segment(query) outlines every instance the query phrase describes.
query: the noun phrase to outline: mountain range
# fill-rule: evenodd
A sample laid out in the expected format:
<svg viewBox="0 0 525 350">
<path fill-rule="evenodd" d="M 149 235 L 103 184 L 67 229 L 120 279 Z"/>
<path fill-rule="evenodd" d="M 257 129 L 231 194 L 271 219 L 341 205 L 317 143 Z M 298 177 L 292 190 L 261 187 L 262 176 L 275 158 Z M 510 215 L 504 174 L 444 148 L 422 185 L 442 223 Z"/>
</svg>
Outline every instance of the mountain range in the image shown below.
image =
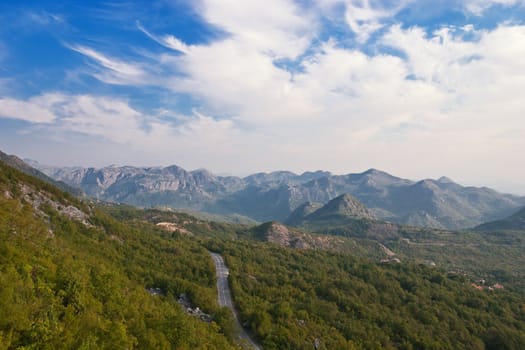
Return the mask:
<svg viewBox="0 0 525 350">
<path fill-rule="evenodd" d="M 361 173 L 341 175 L 335 175 L 325 171 L 306 172 L 299 175 L 286 171 L 254 174 L 246 177 L 218 176 L 206 170 L 188 171 L 178 166 L 156 167 L 111 166 L 98 169 L 79 167 L 55 167 L 45 166 L 33 161 L 26 161 L 31 165 L 55 180 L 79 188 L 88 196 L 107 201 L 121 202 L 141 207 L 167 207 L 225 215 L 240 215 L 260 222 L 276 220 L 285 222 L 294 211 L 300 208 L 313 211 L 342 194 L 349 194 L 365 205 L 374 217 L 381 220 L 410 225 L 450 229 L 460 229 L 472 227 L 508 216 L 525 205 L 525 197 L 501 193 L 485 187 L 467 187 L 460 185 L 445 177 L 415 181 L 400 178 L 379 170 L 371 169 Z"/>
<path fill-rule="evenodd" d="M 300 225 L 326 223 L 345 226 L 315 233 L 273 222 L 252 226 L 202 221 L 183 213 L 154 209 L 143 210 L 125 205 L 79 199 L 49 184 L 10 167 L 0 160 L 0 295 L 0 343 L 5 348 L 115 349 L 122 348 L 230 349 L 244 347 L 238 343 L 232 314 L 217 303 L 216 272 L 209 251 L 223 255 L 228 266 L 234 305 L 238 308 L 239 317 L 264 349 L 312 349 L 319 342 L 319 349 L 369 348 L 453 348 L 520 349 L 525 340 L 523 318 L 524 262 L 522 233 L 495 234 L 468 231 L 458 232 L 411 227 L 377 221 L 375 213 L 350 194 L 339 195 L 320 207 L 311 203 L 299 207 L 292 215 Z M 361 232 L 353 229 L 362 224 Z"/>
</svg>

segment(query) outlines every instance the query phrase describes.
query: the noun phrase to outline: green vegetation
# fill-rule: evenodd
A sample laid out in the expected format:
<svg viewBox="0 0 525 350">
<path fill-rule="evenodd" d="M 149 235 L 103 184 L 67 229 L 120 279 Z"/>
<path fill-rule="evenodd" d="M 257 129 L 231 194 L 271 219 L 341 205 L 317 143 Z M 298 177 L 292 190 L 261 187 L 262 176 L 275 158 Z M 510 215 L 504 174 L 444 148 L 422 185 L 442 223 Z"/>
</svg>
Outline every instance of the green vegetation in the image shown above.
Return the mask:
<svg viewBox="0 0 525 350">
<path fill-rule="evenodd" d="M 497 232 L 486 232 L 482 233 L 476 232 L 464 232 L 430 231 L 423 235 L 403 234 L 409 238 L 400 238 L 388 241 L 386 244 L 399 255 L 422 263 L 431 261 L 441 267 L 451 271 L 467 272 L 473 279 L 484 279 L 494 283 L 502 283 L 507 287 L 525 295 L 525 257 L 523 253 L 525 246 L 524 233 L 515 231 Z"/>
<path fill-rule="evenodd" d="M 290 232 L 289 239 L 318 239 L 316 249 L 290 249 L 262 241 L 271 223 L 256 227 L 204 221 L 183 213 L 105 204 L 86 204 L 46 183 L 6 166 L 0 162 L 0 316 L 0 349 L 234 349 L 234 328 L 230 311 L 216 305 L 215 270 L 207 249 L 222 253 L 230 269 L 230 285 L 243 322 L 265 349 L 480 349 L 519 349 L 525 342 L 524 260 L 522 232 L 477 233 L 418 229 L 364 219 L 346 222 L 326 222 L 326 231 L 340 236 L 330 238 L 341 244 L 335 248 L 321 235 L 308 238 L 300 232 Z M 189 315 L 176 302 L 183 292 L 193 304 L 213 316 L 210 324 Z M 487 284 L 504 283 L 505 289 L 479 290 L 470 285 L 477 278 L 486 276 Z M 385 253 L 378 242 L 388 245 L 403 262 L 378 263 Z M 161 230 L 157 223 L 169 223 L 174 230 Z M 150 287 L 161 291 L 160 296 L 150 292 Z M 431 259 L 438 267 L 427 266 Z"/>
<path fill-rule="evenodd" d="M 290 250 L 271 245 L 238 241 L 212 245 L 211 248 L 222 251 L 231 270 L 231 286 L 243 319 L 256 335 L 265 349 L 311 349 L 315 340 L 320 341 L 321 349 L 516 349 L 525 343 L 525 304 L 519 294 L 503 290 L 490 292 L 473 289 L 467 276 L 449 275 L 438 269 L 416 264 L 376 264 L 344 254 L 316 251 Z"/>
<path fill-rule="evenodd" d="M 100 210 L 94 210 L 49 185 L 23 174 L 0 163 L 0 316 L 0 349 L 208 349 L 212 348 L 223 349 L 234 348 L 223 333 L 227 333 L 231 327 L 216 303 L 214 268 L 207 251 L 193 240 L 162 233 L 150 225 L 128 225 L 117 221 Z M 40 206 L 42 213 L 38 214 L 31 199 L 42 195 L 65 206 L 72 204 L 86 212 L 91 212 L 90 225 L 65 217 L 47 203 Z M 218 315 L 216 322 L 205 323 L 187 314 L 177 303 L 177 295 L 185 292 L 194 304 L 207 312 Z M 148 292 L 149 287 L 161 288 L 162 295 L 153 295 Z M 29 193 L 20 191 L 22 185 L 32 189 Z"/>
<path fill-rule="evenodd" d="M 378 256 L 369 248 L 376 246 L 378 241 L 395 252 L 397 257 L 403 260 L 435 265 L 448 271 L 465 272 L 473 279 L 483 279 L 504 284 L 525 294 L 525 257 L 522 253 L 525 248 L 524 231 L 498 229 L 503 222 L 503 227 L 508 227 L 511 222 L 517 228 L 522 222 L 523 210 L 504 220 L 480 226 L 484 230 L 476 231 L 452 231 L 440 229 L 417 227 L 334 214 L 328 217 L 305 220 L 300 223 L 300 229 L 353 239 L 359 247 L 363 247 L 370 258 Z"/>
</svg>

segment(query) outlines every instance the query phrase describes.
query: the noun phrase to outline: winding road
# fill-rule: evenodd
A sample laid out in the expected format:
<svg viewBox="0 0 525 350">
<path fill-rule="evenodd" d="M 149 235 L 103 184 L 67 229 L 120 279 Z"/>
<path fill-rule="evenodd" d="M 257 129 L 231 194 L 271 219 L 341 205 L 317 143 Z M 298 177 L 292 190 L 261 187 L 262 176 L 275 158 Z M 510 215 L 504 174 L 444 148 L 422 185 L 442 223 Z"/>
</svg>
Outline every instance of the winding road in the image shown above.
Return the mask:
<svg viewBox="0 0 525 350">
<path fill-rule="evenodd" d="M 255 343 L 253 339 L 249 336 L 240 323 L 237 313 L 234 307 L 228 282 L 229 271 L 225 264 L 222 256 L 216 253 L 210 253 L 215 263 L 217 280 L 218 298 L 219 306 L 229 308 L 233 314 L 237 330 L 238 328 L 238 337 L 251 348 L 258 350 L 262 350 L 262 348 Z"/>
</svg>

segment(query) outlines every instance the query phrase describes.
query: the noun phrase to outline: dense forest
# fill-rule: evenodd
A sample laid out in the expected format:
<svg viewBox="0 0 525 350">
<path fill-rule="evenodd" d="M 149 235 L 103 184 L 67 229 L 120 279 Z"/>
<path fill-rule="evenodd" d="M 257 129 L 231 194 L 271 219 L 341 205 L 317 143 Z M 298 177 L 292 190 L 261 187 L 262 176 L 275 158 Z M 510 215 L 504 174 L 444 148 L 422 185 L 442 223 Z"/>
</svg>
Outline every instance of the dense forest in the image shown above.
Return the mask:
<svg viewBox="0 0 525 350">
<path fill-rule="evenodd" d="M 127 206 L 83 201 L 0 163 L 0 326 L 0 349 L 238 349 L 230 310 L 218 308 L 215 269 L 208 251 L 222 253 L 230 270 L 230 284 L 241 321 L 265 349 L 519 349 L 525 342 L 525 301 L 519 277 L 505 261 L 489 251 L 513 256 L 522 243 L 519 232 L 485 235 L 428 230 L 402 232 L 402 238 L 388 242 L 403 260 L 379 260 L 380 246 L 368 237 L 338 237 L 344 249 L 290 249 L 265 241 L 264 229 L 272 225 L 256 227 L 204 221 L 186 214 L 153 209 L 141 210 Z M 190 303 L 210 315 L 212 322 L 207 322 L 188 314 L 177 300 L 184 293 Z M 485 264 L 471 264 L 478 275 L 444 268 L 452 265 L 465 266 L 486 255 L 491 258 Z M 419 243 L 432 240 L 450 242 L 448 246 Z M 440 265 L 430 266 L 424 259 L 433 258 Z M 484 274 L 493 278 L 483 282 L 476 280 Z M 484 241 L 476 246 L 472 242 L 480 239 Z"/>
<path fill-rule="evenodd" d="M 319 251 L 289 250 L 273 245 L 238 242 L 229 242 L 222 244 L 213 243 L 210 248 L 223 252 L 231 271 L 231 285 L 244 321 L 248 324 L 266 349 L 311 349 L 315 341 L 320 349 L 519 349 L 525 342 L 525 302 L 520 294 L 504 290 L 480 290 L 473 287 L 468 277 L 460 274 L 448 274 L 438 269 L 418 264 L 375 263 L 343 254 Z"/>
<path fill-rule="evenodd" d="M 0 349 L 211 349 L 228 349 L 234 347 L 225 335 L 230 328 L 231 317 L 217 306 L 214 267 L 207 251 L 194 240 L 165 234 L 150 225 L 132 226 L 119 222 L 100 210 L 94 209 L 45 183 L 25 175 L 0 163 L 0 316 Z M 65 207 L 71 205 L 91 213 L 88 225 L 64 216 L 47 203 L 36 209 L 36 199 L 44 196 Z M 207 323 L 187 314 L 176 301 L 180 293 L 186 293 L 191 302 L 214 316 L 214 322 Z M 161 295 L 151 295 L 148 288 L 159 288 Z"/>
</svg>

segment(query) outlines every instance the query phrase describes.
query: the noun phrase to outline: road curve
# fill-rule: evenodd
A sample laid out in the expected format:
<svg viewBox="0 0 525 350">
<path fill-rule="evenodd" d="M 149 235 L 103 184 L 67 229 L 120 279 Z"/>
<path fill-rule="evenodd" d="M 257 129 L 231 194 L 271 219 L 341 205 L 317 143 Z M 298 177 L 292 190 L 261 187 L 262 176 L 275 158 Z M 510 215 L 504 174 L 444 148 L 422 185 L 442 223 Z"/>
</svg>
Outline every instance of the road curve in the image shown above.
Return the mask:
<svg viewBox="0 0 525 350">
<path fill-rule="evenodd" d="M 262 350 L 262 348 L 255 343 L 253 339 L 249 336 L 240 323 L 237 313 L 234 307 L 228 282 L 229 271 L 225 264 L 222 256 L 216 253 L 210 253 L 215 263 L 216 270 L 217 282 L 218 296 L 218 300 L 219 306 L 229 308 L 233 314 L 237 330 L 238 328 L 238 337 L 246 343 L 252 348 L 258 350 Z"/>
</svg>

